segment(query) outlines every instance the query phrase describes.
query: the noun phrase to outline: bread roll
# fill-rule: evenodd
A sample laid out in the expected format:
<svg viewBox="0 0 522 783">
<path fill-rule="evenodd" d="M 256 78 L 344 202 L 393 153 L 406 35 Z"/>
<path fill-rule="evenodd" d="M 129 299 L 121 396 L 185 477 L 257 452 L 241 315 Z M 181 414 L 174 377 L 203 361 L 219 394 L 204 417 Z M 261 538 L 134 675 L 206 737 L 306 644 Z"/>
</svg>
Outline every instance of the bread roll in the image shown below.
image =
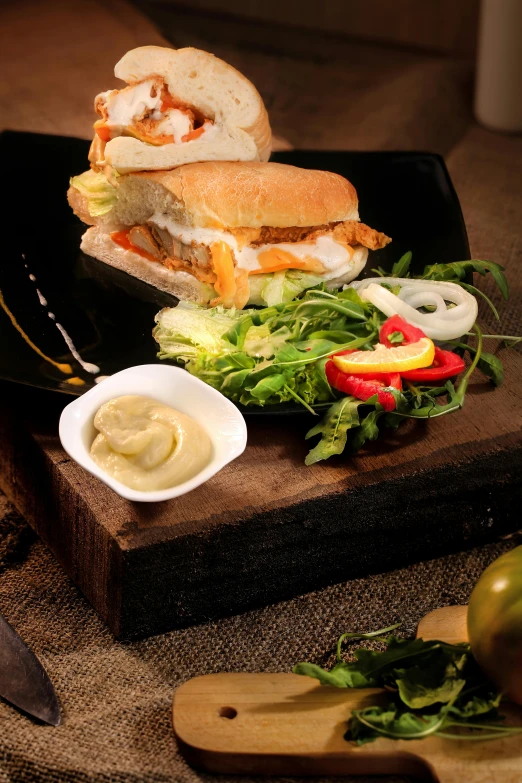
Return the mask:
<svg viewBox="0 0 522 783">
<path fill-rule="evenodd" d="M 108 165 L 120 173 L 134 171 L 165 170 L 196 161 L 219 160 L 244 161 L 267 161 L 271 150 L 271 131 L 267 113 L 260 95 L 250 81 L 230 65 L 211 54 L 194 48 L 173 49 L 154 46 L 145 46 L 128 51 L 115 67 L 115 76 L 132 86 L 154 77 L 162 79 L 173 97 L 182 103 L 194 108 L 214 123 L 200 136 L 192 140 L 155 146 L 128 135 L 119 135 L 102 145 L 96 136 L 91 151 L 91 161 L 101 169 Z"/>
<path fill-rule="evenodd" d="M 201 282 L 188 272 L 169 269 L 159 263 L 151 261 L 129 250 L 124 249 L 113 242 L 108 234 L 104 233 L 95 227 L 91 227 L 84 233 L 81 243 L 81 250 L 87 254 L 109 265 L 141 280 L 184 301 L 190 301 L 200 304 L 205 305 L 216 296 L 216 292 L 212 286 Z"/>
<path fill-rule="evenodd" d="M 193 163 L 170 171 L 132 173 L 117 179 L 117 203 L 109 213 L 95 221 L 88 215 L 84 201 L 75 193 L 69 193 L 69 201 L 73 209 L 85 223 L 95 223 L 110 230 L 119 226 L 132 226 L 144 223 L 156 212 L 166 213 L 178 222 L 191 226 L 215 228 L 306 227 L 358 219 L 358 203 L 356 191 L 351 183 L 340 175 L 330 172 L 303 169 L 280 163 L 236 162 L 223 162 Z"/>
</svg>

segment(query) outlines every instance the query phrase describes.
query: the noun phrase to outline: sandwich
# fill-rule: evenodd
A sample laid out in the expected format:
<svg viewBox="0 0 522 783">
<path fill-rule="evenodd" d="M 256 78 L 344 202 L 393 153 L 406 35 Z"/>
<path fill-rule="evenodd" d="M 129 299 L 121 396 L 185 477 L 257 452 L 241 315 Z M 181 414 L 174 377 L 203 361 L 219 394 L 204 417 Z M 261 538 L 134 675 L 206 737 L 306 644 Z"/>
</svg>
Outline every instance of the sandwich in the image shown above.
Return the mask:
<svg viewBox="0 0 522 783">
<path fill-rule="evenodd" d="M 183 164 L 208 160 L 267 161 L 271 148 L 271 132 L 267 113 L 260 95 L 248 79 L 231 66 L 209 53 L 193 48 L 173 49 L 146 45 L 127 52 L 115 67 L 115 75 L 129 86 L 104 92 L 95 97 L 95 110 L 100 117 L 94 124 L 95 135 L 89 153 L 91 168 L 109 175 L 148 170 L 168 170 Z"/>
<path fill-rule="evenodd" d="M 85 191 L 78 182 L 84 175 L 72 179 L 68 197 L 72 209 L 86 223 L 91 225 L 82 238 L 81 248 L 86 253 L 181 299 L 214 306 L 243 308 L 247 304 L 271 305 L 289 301 L 306 289 L 322 284 L 335 289 L 357 277 L 366 264 L 369 250 L 378 250 L 392 240 L 359 221 L 357 193 L 349 181 L 335 173 L 304 169 L 277 163 L 220 161 L 195 163 L 168 171 L 128 173 L 119 177 L 115 187 L 106 182 L 97 194 L 93 188 Z"/>
</svg>

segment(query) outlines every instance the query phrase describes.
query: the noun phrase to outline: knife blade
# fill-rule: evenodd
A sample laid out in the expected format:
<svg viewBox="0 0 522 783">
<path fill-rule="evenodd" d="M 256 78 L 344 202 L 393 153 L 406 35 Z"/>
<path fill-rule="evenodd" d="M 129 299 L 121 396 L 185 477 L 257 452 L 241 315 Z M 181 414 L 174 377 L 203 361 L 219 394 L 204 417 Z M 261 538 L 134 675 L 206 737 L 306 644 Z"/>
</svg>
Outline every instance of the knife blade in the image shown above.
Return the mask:
<svg viewBox="0 0 522 783">
<path fill-rule="evenodd" d="M 48 724 L 55 726 L 60 725 L 60 708 L 54 688 L 43 666 L 17 633 L 0 614 L 0 696 L 26 713 Z"/>
</svg>

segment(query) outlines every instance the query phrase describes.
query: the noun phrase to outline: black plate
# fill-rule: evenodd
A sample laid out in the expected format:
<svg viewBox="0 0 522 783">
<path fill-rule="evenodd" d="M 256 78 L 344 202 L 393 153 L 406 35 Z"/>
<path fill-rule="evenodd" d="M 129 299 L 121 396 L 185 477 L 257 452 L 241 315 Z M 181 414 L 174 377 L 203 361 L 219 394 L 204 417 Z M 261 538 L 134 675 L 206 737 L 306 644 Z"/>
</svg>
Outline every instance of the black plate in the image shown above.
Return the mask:
<svg viewBox="0 0 522 783">
<path fill-rule="evenodd" d="M 66 196 L 69 177 L 86 169 L 89 143 L 80 139 L 7 131 L 0 136 L 0 154 L 8 203 L 3 229 L 0 286 L 4 301 L 24 331 L 42 352 L 60 362 L 71 363 L 75 375 L 86 383 L 82 386 L 68 385 L 65 375 L 30 348 L 0 307 L 0 378 L 75 395 L 91 388 L 94 378 L 75 361 L 48 311 L 63 325 L 83 359 L 99 366 L 102 375 L 109 375 L 132 365 L 156 362 L 156 344 L 151 335 L 155 315 L 161 307 L 175 305 L 178 300 L 80 253 L 80 237 L 85 228 L 68 207 Z M 371 255 L 369 267 L 388 267 L 407 250 L 413 251 L 413 271 L 420 271 L 427 263 L 456 261 L 469 258 L 470 251 L 459 201 L 441 156 L 420 152 L 318 152 L 298 151 L 273 154 L 273 160 L 303 167 L 335 171 L 351 180 L 359 193 L 361 220 L 393 237 L 393 244 Z M 303 409 L 293 405 L 277 406 L 280 413 Z M 39 303 L 38 290 L 48 302 L 47 307 Z M 247 410 L 251 413 L 267 412 L 267 409 Z"/>
</svg>

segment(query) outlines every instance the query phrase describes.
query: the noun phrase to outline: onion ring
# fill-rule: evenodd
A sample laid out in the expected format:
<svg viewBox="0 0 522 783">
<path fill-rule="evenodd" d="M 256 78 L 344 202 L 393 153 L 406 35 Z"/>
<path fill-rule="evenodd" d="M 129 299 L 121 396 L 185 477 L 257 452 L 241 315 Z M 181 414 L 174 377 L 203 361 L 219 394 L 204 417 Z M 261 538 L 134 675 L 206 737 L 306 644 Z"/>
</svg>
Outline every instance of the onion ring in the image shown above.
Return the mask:
<svg viewBox="0 0 522 783">
<path fill-rule="evenodd" d="M 389 317 L 398 314 L 411 324 L 419 328 L 431 339 L 442 341 L 456 339 L 467 333 L 475 323 L 478 312 L 478 305 L 474 296 L 455 283 L 442 281 L 432 281 L 406 278 L 376 277 L 354 282 L 350 284 L 359 294 L 363 300 L 368 301 Z M 398 296 L 382 285 L 401 286 Z M 422 312 L 419 308 L 428 306 L 437 308 L 432 312 Z M 447 301 L 453 305 L 448 308 Z"/>
</svg>

